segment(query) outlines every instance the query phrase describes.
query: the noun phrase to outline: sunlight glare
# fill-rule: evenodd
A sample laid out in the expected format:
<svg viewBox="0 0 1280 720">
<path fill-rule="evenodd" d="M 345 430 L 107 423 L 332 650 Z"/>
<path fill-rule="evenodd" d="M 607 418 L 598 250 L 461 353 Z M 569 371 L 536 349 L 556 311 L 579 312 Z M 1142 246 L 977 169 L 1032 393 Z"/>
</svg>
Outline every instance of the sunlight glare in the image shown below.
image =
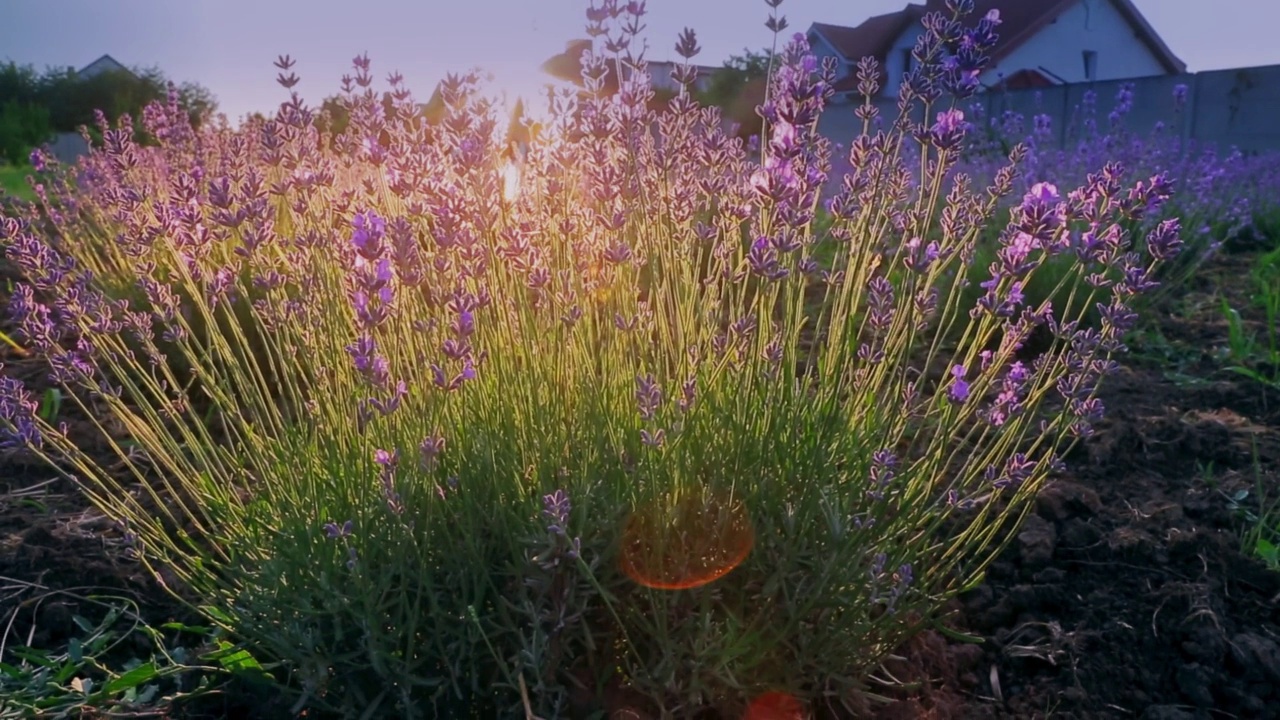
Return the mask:
<svg viewBox="0 0 1280 720">
<path fill-rule="evenodd" d="M 750 704 L 744 716 L 744 720 L 804 720 L 805 714 L 803 704 L 794 696 L 783 692 L 771 691 L 759 696 Z"/>
</svg>

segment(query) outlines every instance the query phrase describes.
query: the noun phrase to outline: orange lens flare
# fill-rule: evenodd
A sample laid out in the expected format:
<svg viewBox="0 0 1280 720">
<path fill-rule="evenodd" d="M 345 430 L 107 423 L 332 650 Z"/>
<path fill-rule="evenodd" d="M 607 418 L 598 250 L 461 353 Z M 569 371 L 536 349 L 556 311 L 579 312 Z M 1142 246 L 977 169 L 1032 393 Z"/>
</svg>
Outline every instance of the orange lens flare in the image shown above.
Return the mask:
<svg viewBox="0 0 1280 720">
<path fill-rule="evenodd" d="M 783 692 L 771 691 L 759 696 L 749 705 L 744 716 L 744 720 L 802 720 L 806 717 L 804 705 L 794 696 Z"/>
<path fill-rule="evenodd" d="M 691 589 L 708 584 L 726 575 L 745 560 L 754 545 L 754 530 L 745 506 L 741 501 L 724 501 L 716 498 L 686 497 L 672 506 L 658 505 L 638 510 L 629 517 L 624 530 L 620 564 L 622 569 L 632 580 L 645 587 L 667 590 Z"/>
</svg>

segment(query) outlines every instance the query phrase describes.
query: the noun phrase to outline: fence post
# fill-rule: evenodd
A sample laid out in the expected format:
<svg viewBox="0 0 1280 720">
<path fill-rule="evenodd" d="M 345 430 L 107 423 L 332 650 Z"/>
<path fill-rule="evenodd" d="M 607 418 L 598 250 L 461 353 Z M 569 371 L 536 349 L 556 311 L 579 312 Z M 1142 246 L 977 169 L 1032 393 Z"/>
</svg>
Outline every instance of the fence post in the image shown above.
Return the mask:
<svg viewBox="0 0 1280 720">
<path fill-rule="evenodd" d="M 1061 119 L 1058 124 L 1059 128 L 1059 140 L 1058 144 L 1059 148 L 1065 150 L 1068 137 L 1068 125 L 1070 121 L 1070 85 L 1065 83 L 1058 86 L 1063 98 L 1062 103 L 1062 108 Z"/>
</svg>

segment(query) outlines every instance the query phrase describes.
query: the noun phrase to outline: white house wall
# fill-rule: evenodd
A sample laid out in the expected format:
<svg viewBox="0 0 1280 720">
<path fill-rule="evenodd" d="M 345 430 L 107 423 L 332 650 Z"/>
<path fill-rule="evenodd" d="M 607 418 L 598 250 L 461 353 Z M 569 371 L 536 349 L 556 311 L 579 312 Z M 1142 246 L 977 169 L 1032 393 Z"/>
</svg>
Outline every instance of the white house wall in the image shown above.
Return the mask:
<svg viewBox="0 0 1280 720">
<path fill-rule="evenodd" d="M 1074 83 L 1087 81 L 1083 57 L 1085 49 L 1097 52 L 1095 81 L 1161 75 L 1166 71 L 1150 48 L 1135 36 L 1135 28 L 1126 21 L 1111 0 L 1079 0 L 998 64 L 984 73 L 981 79 L 985 84 L 996 84 L 1002 75 L 1009 75 L 1019 70 L 1045 68 L 1063 81 Z"/>
<path fill-rule="evenodd" d="M 847 72 L 852 72 L 855 68 L 844 60 L 840 54 L 827 42 L 821 36 L 816 33 L 809 33 L 808 38 L 810 45 L 810 51 L 818 60 L 821 65 L 823 58 L 830 57 L 834 57 L 838 60 L 838 65 L 836 73 L 837 78 L 843 77 Z"/>
<path fill-rule="evenodd" d="M 920 35 L 924 34 L 924 29 L 921 23 L 917 21 L 910 25 L 895 42 L 885 58 L 886 85 L 883 91 L 888 96 L 896 96 L 900 88 L 902 80 L 908 69 L 905 63 L 904 50 L 913 49 Z"/>
</svg>

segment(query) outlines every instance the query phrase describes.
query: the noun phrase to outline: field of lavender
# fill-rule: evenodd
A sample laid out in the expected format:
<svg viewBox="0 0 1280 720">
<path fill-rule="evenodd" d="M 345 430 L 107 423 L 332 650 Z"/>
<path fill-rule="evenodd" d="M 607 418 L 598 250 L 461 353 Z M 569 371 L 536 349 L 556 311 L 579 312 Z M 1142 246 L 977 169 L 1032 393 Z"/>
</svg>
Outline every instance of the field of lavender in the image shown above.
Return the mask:
<svg viewBox="0 0 1280 720">
<path fill-rule="evenodd" d="M 781 39 L 757 138 L 743 139 L 686 91 L 659 103 L 630 48 L 644 4 L 606 3 L 587 19 L 623 39 L 584 55 L 581 88 L 550 91 L 526 147 L 507 143 L 505 114 L 473 74 L 443 82 L 444 116 L 428 121 L 396 72 L 385 104 L 364 55 L 343 87 L 351 122 L 338 133 L 297 95 L 293 60 L 277 60 L 287 99 L 271 118 L 193 127 L 174 96 L 136 118 L 98 119 L 102 142 L 72 167 L 34 151 L 28 187 L 0 195 L 0 717 L 691 718 L 1259 718 L 1280 716 L 1280 159 L 1185 144 L 1160 126 L 1134 134 L 1121 121 L 1133 102 L 1167 102 L 1175 120 L 1186 91 L 1169 98 L 1088 98 L 1059 146 L 1045 116 L 984 118 L 968 109 L 1000 17 L 968 17 L 961 0 L 926 18 L 896 116 L 830 104 L 835 67 L 811 56 L 802 35 Z M 857 138 L 825 139 L 815 131 L 821 112 L 857 112 L 865 127 Z M 879 70 L 872 59 L 859 65 L 860 92 L 874 96 Z M 687 62 L 699 52 L 692 30 L 675 47 Z"/>
</svg>

